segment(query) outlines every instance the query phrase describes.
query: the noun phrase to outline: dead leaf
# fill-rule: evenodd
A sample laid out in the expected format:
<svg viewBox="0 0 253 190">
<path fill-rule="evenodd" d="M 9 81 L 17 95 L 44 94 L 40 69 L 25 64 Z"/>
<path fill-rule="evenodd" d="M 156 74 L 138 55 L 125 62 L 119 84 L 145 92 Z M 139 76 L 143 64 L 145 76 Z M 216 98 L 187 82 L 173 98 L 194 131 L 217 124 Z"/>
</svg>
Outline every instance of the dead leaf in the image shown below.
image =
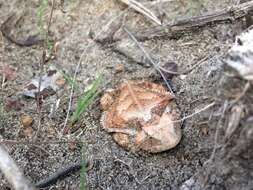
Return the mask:
<svg viewBox="0 0 253 190">
<path fill-rule="evenodd" d="M 23 92 L 23 95 L 30 97 L 35 98 L 39 95 L 39 97 L 43 98 L 43 99 L 54 94 L 59 90 L 65 85 L 65 81 L 62 76 L 60 72 L 54 66 L 50 66 L 50 67 L 47 73 L 41 77 L 40 92 L 39 94 L 38 90 L 39 92 L 39 87 L 40 77 L 37 77 L 33 79 L 32 80 L 29 84 L 27 84 Z"/>
<path fill-rule="evenodd" d="M 8 98 L 6 99 L 5 108 L 8 112 L 9 111 L 11 110 L 20 111 L 24 105 L 24 104 L 19 101 L 21 100 L 16 99 Z"/>
<path fill-rule="evenodd" d="M 14 81 L 17 77 L 16 69 L 14 69 L 14 68 L 9 66 L 5 66 L 3 69 L 3 73 L 4 77 L 7 81 Z"/>
<path fill-rule="evenodd" d="M 33 122 L 33 118 L 31 116 L 27 115 L 23 115 L 22 117 L 21 115 L 21 122 L 23 126 L 23 127 L 27 127 L 31 126 Z"/>
</svg>

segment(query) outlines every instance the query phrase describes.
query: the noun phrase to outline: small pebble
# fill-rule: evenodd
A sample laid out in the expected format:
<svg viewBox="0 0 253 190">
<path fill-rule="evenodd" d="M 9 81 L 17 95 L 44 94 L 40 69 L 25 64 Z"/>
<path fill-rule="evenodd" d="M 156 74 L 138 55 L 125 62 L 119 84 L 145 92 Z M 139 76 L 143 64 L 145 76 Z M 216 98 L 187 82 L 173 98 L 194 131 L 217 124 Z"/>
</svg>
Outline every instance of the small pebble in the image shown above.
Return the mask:
<svg viewBox="0 0 253 190">
<path fill-rule="evenodd" d="M 33 118 L 32 117 L 28 115 L 25 115 L 21 117 L 21 120 L 23 127 L 27 127 L 31 126 L 33 122 Z"/>
</svg>

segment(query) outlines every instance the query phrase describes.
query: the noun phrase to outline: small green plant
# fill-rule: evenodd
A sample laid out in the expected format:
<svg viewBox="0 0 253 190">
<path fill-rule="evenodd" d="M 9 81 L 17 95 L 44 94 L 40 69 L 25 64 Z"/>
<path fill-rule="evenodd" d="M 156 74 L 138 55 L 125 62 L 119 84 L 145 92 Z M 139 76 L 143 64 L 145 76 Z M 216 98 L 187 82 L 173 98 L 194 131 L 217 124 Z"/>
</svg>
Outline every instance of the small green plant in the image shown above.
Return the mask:
<svg viewBox="0 0 253 190">
<path fill-rule="evenodd" d="M 81 163 L 80 178 L 80 190 L 85 190 L 86 188 L 86 184 L 87 168 L 87 162 L 83 159 L 84 157 L 84 147 L 82 147 L 82 158 Z"/>
<path fill-rule="evenodd" d="M 77 105 L 77 107 L 70 119 L 72 125 L 73 124 L 76 122 L 77 122 L 81 115 L 88 107 L 94 100 L 98 94 L 98 88 L 100 85 L 102 81 L 102 78 L 100 74 L 93 82 L 90 87 L 90 89 L 85 92 L 79 99 Z"/>
<path fill-rule="evenodd" d="M 42 38 L 45 39 L 46 32 L 43 26 L 43 17 L 45 14 L 45 12 L 48 6 L 48 0 L 41 0 L 40 6 L 39 6 L 37 14 L 38 22 L 38 24 L 39 32 Z"/>
<path fill-rule="evenodd" d="M 47 34 L 48 36 L 46 29 L 43 27 L 44 23 L 43 18 L 46 13 L 46 9 L 48 8 L 48 0 L 41 0 L 41 2 L 37 12 L 38 24 L 37 24 L 39 29 L 39 33 L 42 39 L 47 40 L 46 43 L 48 50 L 51 51 L 53 47 L 53 45 L 51 41 L 47 38 Z"/>
</svg>

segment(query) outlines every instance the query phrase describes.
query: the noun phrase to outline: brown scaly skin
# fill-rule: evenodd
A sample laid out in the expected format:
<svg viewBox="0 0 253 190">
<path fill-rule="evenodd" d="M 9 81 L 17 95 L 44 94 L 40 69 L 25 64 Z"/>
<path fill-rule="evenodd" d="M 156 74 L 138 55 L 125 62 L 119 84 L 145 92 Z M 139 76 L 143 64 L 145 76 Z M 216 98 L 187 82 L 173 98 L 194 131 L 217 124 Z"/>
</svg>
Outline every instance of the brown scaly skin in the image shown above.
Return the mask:
<svg viewBox="0 0 253 190">
<path fill-rule="evenodd" d="M 115 90 L 110 90 L 105 93 L 101 99 L 101 106 L 104 111 L 101 121 L 102 127 L 109 132 L 111 132 L 114 139 L 121 146 L 129 150 L 141 149 L 152 153 L 161 152 L 175 147 L 179 142 L 182 135 L 181 133 L 180 122 L 171 122 L 175 120 L 179 120 L 179 113 L 173 100 L 173 96 L 162 86 L 157 84 L 146 81 L 134 80 L 125 81 Z"/>
</svg>

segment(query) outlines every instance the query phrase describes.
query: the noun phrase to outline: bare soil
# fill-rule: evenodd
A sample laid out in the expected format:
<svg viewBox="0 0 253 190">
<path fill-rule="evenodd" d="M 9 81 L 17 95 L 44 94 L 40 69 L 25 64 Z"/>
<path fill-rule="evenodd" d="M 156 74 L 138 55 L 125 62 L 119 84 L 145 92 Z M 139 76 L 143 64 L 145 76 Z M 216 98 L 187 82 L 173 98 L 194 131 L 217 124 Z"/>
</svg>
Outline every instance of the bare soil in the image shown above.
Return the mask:
<svg viewBox="0 0 253 190">
<path fill-rule="evenodd" d="M 31 182 L 35 182 L 49 175 L 58 169 L 81 159 L 82 155 L 85 159 L 93 161 L 93 167 L 87 174 L 87 189 L 179 189 L 182 184 L 203 168 L 204 163 L 210 158 L 214 145 L 214 138 L 218 122 L 222 114 L 222 106 L 227 97 L 224 91 L 219 91 L 228 79 L 224 79 L 224 66 L 221 60 L 233 42 L 235 35 L 239 34 L 244 28 L 243 21 L 239 21 L 211 26 L 207 26 L 197 31 L 183 35 L 175 39 L 159 38 L 141 42 L 148 52 L 162 65 L 169 61 L 174 61 L 182 71 L 187 70 L 205 58 L 196 68 L 184 75 L 174 76 L 171 82 L 176 94 L 176 101 L 181 111 L 183 117 L 197 112 L 214 101 L 219 104 L 184 121 L 182 125 L 183 139 L 176 148 L 159 154 L 149 154 L 142 152 L 129 152 L 123 149 L 114 142 L 109 134 L 102 129 L 100 123 L 101 112 L 99 101 L 103 90 L 114 87 L 125 79 L 144 79 L 166 85 L 162 79 L 152 66 L 146 67 L 147 63 L 136 47 L 131 47 L 127 51 L 117 48 L 123 41 L 95 43 L 91 38 L 91 33 L 98 34 L 109 21 L 117 16 L 127 8 L 118 1 L 88 0 L 84 1 L 78 0 L 74 1 L 66 1 L 64 5 L 65 12 L 61 12 L 58 0 L 56 9 L 54 13 L 49 37 L 58 43 L 57 52 L 54 59 L 49 61 L 45 67 L 45 72 L 49 65 L 55 65 L 72 75 L 83 51 L 88 47 L 78 73 L 77 80 L 79 86 L 83 90 L 93 81 L 98 73 L 103 73 L 103 82 L 99 96 L 77 123 L 76 130 L 70 134 L 60 137 L 67 110 L 70 90 L 70 86 L 66 87 L 61 99 L 60 106 L 54 118 L 49 118 L 50 105 L 56 101 L 56 95 L 50 97 L 45 100 L 42 107 L 42 126 L 37 138 L 37 142 L 60 141 L 79 141 L 83 143 L 49 143 L 33 145 L 19 143 L 6 145 L 9 152 Z M 33 129 L 34 135 L 38 127 L 39 118 L 36 100 L 23 97 L 21 93 L 25 85 L 35 76 L 39 75 L 39 64 L 42 54 L 42 46 L 20 47 L 2 37 L 0 43 L 2 47 L 2 60 L 0 60 L 0 70 L 3 66 L 10 65 L 17 69 L 18 76 L 16 80 L 8 82 L 0 92 L 0 98 L 2 106 L 0 118 L 0 135 L 5 139 L 20 141 L 26 141 L 31 140 L 25 134 L 19 118 L 26 113 L 34 118 Z M 15 0 L 11 1 L 0 0 L 0 25 L 14 12 L 23 16 L 12 30 L 15 35 L 22 39 L 31 34 L 38 34 L 38 12 L 40 1 Z M 189 0 L 183 0 L 165 3 L 160 6 L 156 5 L 152 7 L 156 14 L 166 13 L 164 17 L 165 23 L 175 18 L 197 15 L 216 10 L 232 5 L 232 0 L 197 1 Z M 124 24 L 135 31 L 155 25 L 144 17 L 130 9 L 125 12 Z M 47 189 L 79 189 L 80 181 L 79 174 L 76 173 Z M 5 111 L 4 106 L 6 99 L 11 97 L 20 99 L 24 105 L 20 111 Z M 0 173 L 0 190 L 10 189 L 9 185 Z M 239 186 L 225 186 L 224 189 L 238 189 Z M 47 20 L 49 16 L 50 7 L 42 19 Z M 242 189 L 250 189 L 250 185 L 244 185 Z M 78 93 L 74 97 L 74 106 L 77 101 Z M 116 70 L 119 66 L 125 68 L 121 71 Z M 211 189 L 222 189 L 216 186 Z"/>
</svg>

